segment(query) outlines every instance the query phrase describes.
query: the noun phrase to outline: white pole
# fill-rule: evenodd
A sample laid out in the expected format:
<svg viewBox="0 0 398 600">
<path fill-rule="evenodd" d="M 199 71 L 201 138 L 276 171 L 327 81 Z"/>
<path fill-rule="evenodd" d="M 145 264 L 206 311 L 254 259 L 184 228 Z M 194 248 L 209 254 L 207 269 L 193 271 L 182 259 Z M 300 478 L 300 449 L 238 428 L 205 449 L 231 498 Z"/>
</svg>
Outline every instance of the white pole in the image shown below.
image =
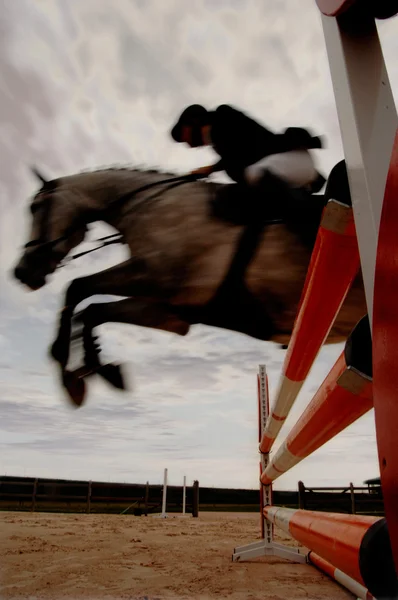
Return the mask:
<svg viewBox="0 0 398 600">
<path fill-rule="evenodd" d="M 166 505 L 167 485 L 167 468 L 165 468 L 164 471 L 164 478 L 163 491 L 162 506 L 162 510 L 161 517 L 165 518 L 167 516 L 166 513 Z"/>
<path fill-rule="evenodd" d="M 186 509 L 186 476 L 184 476 L 183 483 L 183 507 L 182 511 L 183 515 L 185 515 Z"/>
<path fill-rule="evenodd" d="M 378 235 L 386 181 L 395 134 L 398 122 L 396 109 L 375 21 L 371 19 L 364 20 L 354 35 L 341 19 L 322 16 L 322 22 L 339 120 L 345 158 L 347 167 L 364 282 L 369 320 L 372 325 L 374 282 Z"/>
</svg>

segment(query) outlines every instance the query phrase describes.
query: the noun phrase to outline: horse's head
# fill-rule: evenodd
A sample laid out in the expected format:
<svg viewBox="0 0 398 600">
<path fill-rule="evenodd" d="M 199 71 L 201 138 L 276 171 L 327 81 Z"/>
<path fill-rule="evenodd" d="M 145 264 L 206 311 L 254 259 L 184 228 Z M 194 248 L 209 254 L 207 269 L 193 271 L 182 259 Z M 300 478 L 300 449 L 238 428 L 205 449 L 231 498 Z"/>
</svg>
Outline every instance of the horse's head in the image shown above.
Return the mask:
<svg viewBox="0 0 398 600">
<path fill-rule="evenodd" d="M 62 180 L 47 181 L 33 168 L 34 173 L 42 183 L 42 187 L 34 197 L 30 207 L 32 221 L 30 231 L 29 241 L 25 244 L 23 252 L 14 270 L 14 277 L 35 291 L 45 285 L 47 276 L 53 272 L 64 257 L 75 247 L 83 241 L 87 229 L 84 208 L 84 199 L 80 193 Z"/>
</svg>

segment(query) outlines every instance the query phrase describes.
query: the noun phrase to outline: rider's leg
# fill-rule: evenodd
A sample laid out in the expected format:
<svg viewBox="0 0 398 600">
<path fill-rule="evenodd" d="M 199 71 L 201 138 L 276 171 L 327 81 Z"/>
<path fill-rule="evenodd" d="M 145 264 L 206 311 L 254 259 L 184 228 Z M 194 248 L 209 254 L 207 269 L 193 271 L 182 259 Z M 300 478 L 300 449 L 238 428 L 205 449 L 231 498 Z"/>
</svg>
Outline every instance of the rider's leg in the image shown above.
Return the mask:
<svg viewBox="0 0 398 600">
<path fill-rule="evenodd" d="M 303 208 L 300 204 L 295 208 L 295 190 L 308 186 L 319 176 L 311 155 L 307 150 L 302 150 L 269 156 L 250 166 L 245 169 L 244 176 L 249 191 L 247 200 L 250 204 L 250 219 L 239 240 L 238 245 L 222 287 L 236 286 L 243 283 L 245 273 L 257 250 L 266 225 L 274 219 L 282 218 L 286 221 L 299 221 L 307 217 L 303 214 L 300 218 L 300 212 Z"/>
<path fill-rule="evenodd" d="M 283 218 L 285 212 L 284 207 L 289 193 L 289 188 L 286 183 L 271 173 L 263 171 L 261 178 L 254 187 L 246 187 L 246 200 L 249 204 L 249 213 L 248 222 L 243 231 L 239 239 L 236 250 L 221 288 L 244 284 L 244 276 L 247 269 L 254 256 L 259 245 L 266 225 Z"/>
<path fill-rule="evenodd" d="M 283 181 L 291 188 L 304 188 L 309 185 L 317 178 L 318 174 L 313 158 L 308 150 L 296 150 L 288 152 L 271 155 L 264 158 L 245 169 L 245 179 L 249 186 L 256 186 L 260 184 L 263 178 L 264 174 L 269 173 Z"/>
<path fill-rule="evenodd" d="M 301 225 L 313 228 L 311 224 L 316 221 L 323 206 L 319 196 L 312 195 L 320 190 L 326 181 L 317 170 L 311 153 L 307 150 L 298 150 L 268 156 L 245 169 L 244 176 L 249 189 L 252 193 L 255 208 L 256 218 L 268 218 L 274 214 L 283 218 L 286 224 L 295 227 Z"/>
</svg>

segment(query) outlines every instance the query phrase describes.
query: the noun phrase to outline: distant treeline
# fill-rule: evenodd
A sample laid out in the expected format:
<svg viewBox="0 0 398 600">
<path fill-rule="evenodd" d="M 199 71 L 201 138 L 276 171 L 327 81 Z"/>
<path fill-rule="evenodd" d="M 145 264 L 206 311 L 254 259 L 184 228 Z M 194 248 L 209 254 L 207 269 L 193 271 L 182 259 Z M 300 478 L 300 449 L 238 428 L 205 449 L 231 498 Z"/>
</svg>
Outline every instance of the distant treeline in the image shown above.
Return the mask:
<svg viewBox="0 0 398 600">
<path fill-rule="evenodd" d="M 52 512 L 122 513 L 140 515 L 161 512 L 163 485 L 157 485 L 118 483 L 4 476 L 0 476 L 0 510 Z M 302 508 L 335 512 L 371 514 L 383 514 L 383 504 L 380 488 L 355 488 L 348 486 L 344 488 L 306 488 L 301 481 L 297 491 L 273 491 L 273 504 L 293 508 Z M 200 487 L 199 492 L 199 511 L 259 511 L 259 490 Z M 167 486 L 167 513 L 182 512 L 183 486 Z M 193 487 L 186 485 L 186 513 L 191 513 L 195 509 Z"/>
</svg>

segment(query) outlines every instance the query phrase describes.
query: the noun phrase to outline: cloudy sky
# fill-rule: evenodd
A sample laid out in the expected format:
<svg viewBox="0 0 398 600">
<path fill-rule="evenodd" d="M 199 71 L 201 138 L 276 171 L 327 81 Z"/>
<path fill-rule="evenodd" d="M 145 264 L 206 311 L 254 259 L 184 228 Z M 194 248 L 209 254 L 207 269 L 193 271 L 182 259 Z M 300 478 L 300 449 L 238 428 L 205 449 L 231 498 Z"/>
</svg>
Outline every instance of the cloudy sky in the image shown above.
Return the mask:
<svg viewBox="0 0 398 600">
<path fill-rule="evenodd" d="M 170 142 L 167 133 L 178 112 L 189 103 L 200 102 L 211 108 L 221 103 L 233 103 L 275 130 L 292 125 L 308 127 L 327 138 L 327 148 L 317 155 L 324 174 L 343 156 L 320 19 L 314 0 L 122 0 L 0 0 L 0 193 L 1 197 L 0 274 L 0 474 L 160 483 L 164 467 L 168 467 L 171 484 L 198 479 L 203 486 L 258 487 L 256 372 L 260 363 L 268 366 L 271 391 L 275 390 L 284 355 L 278 347 L 207 327 L 194 327 L 187 338 L 121 325 L 103 326 L 100 331 L 107 357 L 126 361 L 133 390 L 127 394 L 117 393 L 99 382 L 91 384 L 88 402 L 82 410 L 71 410 L 64 399 L 47 352 L 66 285 L 74 277 L 96 271 L 119 261 L 124 254 L 121 248 L 106 249 L 56 274 L 46 288 L 30 294 L 10 278 L 10 271 L 25 240 L 28 221 L 26 205 L 36 186 L 27 166 L 34 163 L 52 177 L 106 165 L 140 164 L 183 172 L 214 160 L 210 150 L 189 151 Z M 379 475 L 372 411 L 276 483 L 278 489 L 294 489 L 300 478 L 308 485 L 360 484 L 366 478 Z M 328 372 L 343 347 L 324 348 L 281 434 L 281 441 Z M 394 94 L 398 97 L 398 20 L 378 24 Z"/>
</svg>

